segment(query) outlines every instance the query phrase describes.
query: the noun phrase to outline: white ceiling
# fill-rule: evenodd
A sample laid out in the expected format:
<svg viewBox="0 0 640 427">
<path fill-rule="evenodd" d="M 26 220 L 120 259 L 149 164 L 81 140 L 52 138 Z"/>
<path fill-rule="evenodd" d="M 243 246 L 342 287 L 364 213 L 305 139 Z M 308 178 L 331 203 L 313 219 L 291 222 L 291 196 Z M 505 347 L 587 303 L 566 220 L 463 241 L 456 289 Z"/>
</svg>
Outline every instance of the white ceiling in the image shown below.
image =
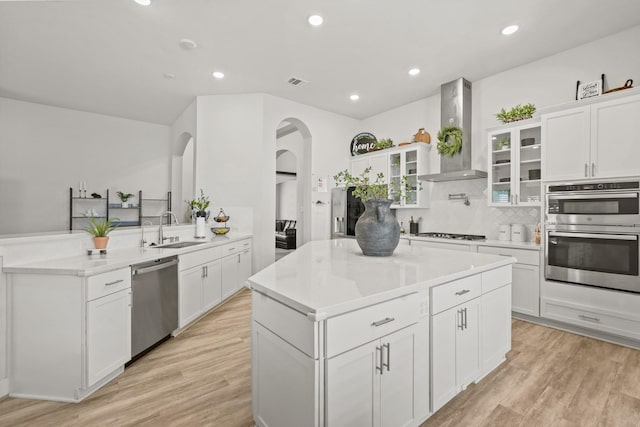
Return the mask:
<svg viewBox="0 0 640 427">
<path fill-rule="evenodd" d="M 462 76 L 473 81 L 640 24 L 640 0 L 400 0 L 156 0 L 147 8 L 128 0 L 63 0 L 59 1 L 0 1 L 0 96 L 170 125 L 196 96 L 216 94 L 267 93 L 356 118 L 364 118 L 439 92 L 440 84 Z M 320 13 L 326 20 L 321 27 L 311 27 L 305 19 L 312 13 Z M 501 36 L 500 29 L 515 22 L 522 29 L 511 37 Z M 189 52 L 178 45 L 181 38 L 196 40 L 198 48 Z M 293 76 L 310 81 L 303 87 L 291 87 L 286 81 Z M 223 80 L 215 80 L 210 73 L 217 69 L 227 74 Z M 413 66 L 423 71 L 413 78 L 406 73 Z M 354 103 L 348 97 L 357 92 L 361 99 Z M 175 79 L 167 80 L 162 73 L 175 74 Z"/>
</svg>

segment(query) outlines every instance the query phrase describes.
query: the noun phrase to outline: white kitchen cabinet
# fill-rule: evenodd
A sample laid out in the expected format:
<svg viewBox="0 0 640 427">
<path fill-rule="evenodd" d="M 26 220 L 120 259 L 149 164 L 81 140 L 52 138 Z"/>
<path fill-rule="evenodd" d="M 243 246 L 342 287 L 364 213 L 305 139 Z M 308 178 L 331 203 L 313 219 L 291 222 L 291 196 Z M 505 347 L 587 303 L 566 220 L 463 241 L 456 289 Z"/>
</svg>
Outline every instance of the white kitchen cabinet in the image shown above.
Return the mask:
<svg viewBox="0 0 640 427">
<path fill-rule="evenodd" d="M 476 380 L 480 375 L 480 334 L 480 299 L 476 298 L 463 304 L 451 308 L 432 317 L 432 339 L 431 344 L 432 352 L 431 356 L 432 368 L 432 412 L 436 411 L 460 391 Z"/>
<path fill-rule="evenodd" d="M 512 265 L 512 292 L 511 311 L 520 313 L 536 317 L 540 317 L 540 252 L 538 248 L 530 250 L 505 247 L 483 246 L 479 244 L 477 252 L 495 254 L 506 256 L 511 256 L 517 259 L 517 263 Z"/>
<path fill-rule="evenodd" d="M 131 289 L 127 289 L 87 302 L 87 386 L 91 386 L 122 366 L 131 359 Z"/>
<path fill-rule="evenodd" d="M 459 243 L 451 243 L 444 241 L 435 241 L 425 240 L 411 239 L 410 246 L 420 246 L 425 247 L 445 249 L 465 251 L 475 251 L 475 246 L 469 244 Z"/>
<path fill-rule="evenodd" d="M 235 293 L 238 288 L 239 278 L 239 266 L 240 258 L 237 254 L 235 255 L 227 256 L 221 260 L 221 279 L 222 297 L 225 298 Z"/>
<path fill-rule="evenodd" d="M 415 350 L 417 327 L 410 326 L 379 339 L 343 353 L 326 361 L 326 372 L 327 424 L 331 426 L 379 426 L 383 427 L 408 426 L 415 424 L 414 397 L 414 380 L 416 373 Z"/>
<path fill-rule="evenodd" d="M 428 156 L 430 145 L 420 143 L 416 143 L 394 149 L 389 155 L 389 169 L 388 174 L 390 186 L 390 196 L 394 201 L 391 208 L 425 208 L 429 207 L 428 186 L 426 183 L 421 186 L 418 176 L 428 174 L 429 161 Z M 406 177 L 409 189 L 405 190 L 402 177 Z"/>
<path fill-rule="evenodd" d="M 640 94 L 607 100 L 605 95 L 602 100 L 591 101 L 588 105 L 542 115 L 543 137 L 545 141 L 543 152 L 544 163 L 543 174 L 544 181 L 563 181 L 579 179 L 594 179 L 611 178 L 640 175 L 640 166 L 636 160 L 640 155 L 640 146 L 633 137 L 640 132 Z"/>
<path fill-rule="evenodd" d="M 203 310 L 208 310 L 217 304 L 222 300 L 221 277 L 221 260 L 217 260 L 204 265 L 204 276 L 202 282 L 202 292 Z"/>
<path fill-rule="evenodd" d="M 524 125 L 505 127 L 488 132 L 488 143 L 490 164 L 488 170 L 488 181 L 491 187 L 488 196 L 488 202 L 490 206 L 539 206 L 541 199 L 541 148 L 542 144 L 541 135 L 541 124 L 529 121 Z"/>
<path fill-rule="evenodd" d="M 110 380 L 124 371 L 124 364 L 131 358 L 131 271 L 129 267 L 83 278 L 76 275 L 10 274 L 10 283 L 11 310 L 10 314 L 11 334 L 9 350 L 10 354 L 10 395 L 15 397 L 72 402 L 79 402 Z"/>
<path fill-rule="evenodd" d="M 482 374 L 483 377 L 489 373 L 505 360 L 505 355 L 511 348 L 511 286 L 503 286 L 490 292 L 483 294 L 481 298 L 481 349 L 480 353 Z"/>
<path fill-rule="evenodd" d="M 374 180 L 378 173 L 383 173 L 386 182 L 388 170 L 388 155 L 385 149 L 380 152 L 375 152 L 356 156 L 351 159 L 350 166 L 351 174 L 356 176 L 362 174 L 366 168 L 371 168 L 369 175 L 372 180 Z"/>
<path fill-rule="evenodd" d="M 179 327 L 183 328 L 198 317 L 202 313 L 203 305 L 202 285 L 204 273 L 204 267 L 195 267 L 185 271 L 181 271 L 179 275 Z"/>
</svg>

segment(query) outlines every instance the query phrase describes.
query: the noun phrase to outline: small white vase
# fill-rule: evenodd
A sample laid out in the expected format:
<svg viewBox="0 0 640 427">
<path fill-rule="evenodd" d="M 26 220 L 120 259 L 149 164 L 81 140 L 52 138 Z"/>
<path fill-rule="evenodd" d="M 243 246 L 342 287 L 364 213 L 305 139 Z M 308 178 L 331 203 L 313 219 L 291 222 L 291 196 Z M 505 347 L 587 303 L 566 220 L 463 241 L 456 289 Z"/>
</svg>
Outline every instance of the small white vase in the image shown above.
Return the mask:
<svg viewBox="0 0 640 427">
<path fill-rule="evenodd" d="M 198 238 L 202 238 L 206 237 L 205 232 L 205 222 L 206 222 L 204 217 L 197 217 L 196 220 L 196 226 L 195 237 Z"/>
</svg>

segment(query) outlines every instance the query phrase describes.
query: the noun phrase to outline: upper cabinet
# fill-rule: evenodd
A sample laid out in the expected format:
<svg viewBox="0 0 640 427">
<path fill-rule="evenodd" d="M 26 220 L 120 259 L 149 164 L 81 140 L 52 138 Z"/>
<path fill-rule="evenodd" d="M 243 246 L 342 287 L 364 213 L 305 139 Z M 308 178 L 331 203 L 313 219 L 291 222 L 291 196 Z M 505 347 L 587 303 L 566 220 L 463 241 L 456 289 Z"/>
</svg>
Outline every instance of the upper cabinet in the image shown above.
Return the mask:
<svg viewBox="0 0 640 427">
<path fill-rule="evenodd" d="M 390 198 L 395 199 L 390 208 L 429 208 L 428 188 L 420 183 L 417 176 L 429 174 L 429 152 L 432 145 L 421 143 L 414 143 L 405 146 L 382 150 L 378 152 L 360 155 L 352 158 L 350 164 L 350 170 L 353 175 L 360 175 L 367 167 L 371 168 L 369 176 L 373 181 L 378 173 L 383 173 L 386 182 L 391 183 L 393 188 L 401 188 L 402 177 L 406 176 L 409 189 L 399 193 L 390 191 Z"/>
<path fill-rule="evenodd" d="M 506 127 L 488 132 L 488 143 L 490 164 L 488 170 L 488 181 L 491 187 L 488 196 L 490 206 L 539 206 L 541 198 L 541 125 L 536 122 L 530 122 L 517 126 Z"/>
<path fill-rule="evenodd" d="M 640 145 L 638 140 L 640 132 L 640 95 L 633 95 L 590 104 L 567 110 L 542 115 L 542 129 L 544 142 L 543 153 L 544 164 L 543 177 L 545 181 L 557 181 L 611 178 L 640 175 L 640 164 L 637 160 L 640 155 Z"/>
</svg>

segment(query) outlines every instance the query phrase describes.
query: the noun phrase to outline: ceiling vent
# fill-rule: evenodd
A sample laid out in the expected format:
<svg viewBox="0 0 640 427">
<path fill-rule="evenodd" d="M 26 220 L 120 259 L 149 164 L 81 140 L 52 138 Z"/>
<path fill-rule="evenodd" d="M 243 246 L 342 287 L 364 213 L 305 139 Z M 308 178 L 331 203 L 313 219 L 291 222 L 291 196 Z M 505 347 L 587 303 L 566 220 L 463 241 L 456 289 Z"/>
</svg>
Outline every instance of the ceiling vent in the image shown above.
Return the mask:
<svg viewBox="0 0 640 427">
<path fill-rule="evenodd" d="M 288 80 L 288 84 L 289 84 L 293 86 L 302 86 L 308 83 L 308 81 L 299 78 L 293 77 L 292 77 Z"/>
</svg>

